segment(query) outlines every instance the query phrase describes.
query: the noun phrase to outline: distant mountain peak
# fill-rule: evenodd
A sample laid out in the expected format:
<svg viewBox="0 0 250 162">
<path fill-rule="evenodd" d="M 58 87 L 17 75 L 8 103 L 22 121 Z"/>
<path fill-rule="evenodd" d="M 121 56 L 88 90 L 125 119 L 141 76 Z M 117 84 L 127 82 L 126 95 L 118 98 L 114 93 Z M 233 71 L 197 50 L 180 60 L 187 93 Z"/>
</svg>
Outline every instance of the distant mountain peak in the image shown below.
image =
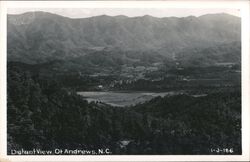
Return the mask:
<svg viewBox="0 0 250 162">
<path fill-rule="evenodd" d="M 198 18 L 216 18 L 214 17 L 219 18 L 224 18 L 222 19 L 229 18 L 235 18 L 239 19 L 241 18 L 230 14 L 224 13 L 215 13 L 213 14 L 207 14 L 199 16 Z"/>
<path fill-rule="evenodd" d="M 148 14 L 145 15 L 141 17 L 148 18 L 156 18 L 150 15 L 146 15 Z"/>
<path fill-rule="evenodd" d="M 40 18 L 38 19 L 45 18 L 53 18 L 58 17 L 65 18 L 69 19 L 69 18 L 64 16 L 48 12 L 42 11 L 29 11 L 31 12 L 27 12 L 20 14 L 8 14 L 8 18 L 9 17 L 26 18 L 29 17 L 36 18 Z"/>
<path fill-rule="evenodd" d="M 90 18 L 109 18 L 113 17 L 105 14 L 101 14 L 103 15 L 92 16 L 94 17 L 87 17 Z"/>
<path fill-rule="evenodd" d="M 159 19 L 159 18 L 149 15 L 145 15 L 141 16 L 138 16 L 135 18 L 139 18 L 148 20 Z"/>
<path fill-rule="evenodd" d="M 10 14 L 10 16 L 35 16 L 33 15 L 38 16 L 47 16 L 52 15 L 61 16 L 59 15 L 48 12 L 42 11 L 29 11 L 31 12 L 27 12 L 20 14 Z"/>
<path fill-rule="evenodd" d="M 120 18 L 130 18 L 128 16 L 122 15 L 117 15 L 113 17 Z"/>
</svg>

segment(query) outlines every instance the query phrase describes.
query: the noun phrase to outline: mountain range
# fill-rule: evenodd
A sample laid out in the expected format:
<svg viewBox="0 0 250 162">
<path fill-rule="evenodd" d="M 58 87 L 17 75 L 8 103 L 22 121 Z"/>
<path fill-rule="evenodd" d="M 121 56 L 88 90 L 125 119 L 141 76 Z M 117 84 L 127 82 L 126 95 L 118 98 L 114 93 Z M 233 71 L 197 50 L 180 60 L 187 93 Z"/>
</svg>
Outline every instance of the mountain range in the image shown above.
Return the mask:
<svg viewBox="0 0 250 162">
<path fill-rule="evenodd" d="M 161 55 L 167 58 L 172 58 L 173 54 L 185 52 L 189 48 L 189 53 L 193 53 L 190 49 L 205 49 L 220 45 L 227 46 L 230 44 L 239 44 L 241 37 L 241 18 L 223 13 L 219 14 L 209 14 L 197 17 L 192 16 L 184 17 L 171 17 L 159 18 L 146 15 L 141 17 L 113 16 L 102 15 L 94 17 L 74 19 L 46 12 L 28 12 L 20 15 L 8 15 L 8 33 L 7 37 L 8 53 L 8 61 L 17 61 L 34 64 L 35 63 L 41 63 L 53 60 L 66 60 L 70 58 L 75 58 L 82 57 L 89 54 L 104 51 L 125 51 L 134 53 L 138 52 L 145 52 L 153 54 L 157 56 Z"/>
</svg>

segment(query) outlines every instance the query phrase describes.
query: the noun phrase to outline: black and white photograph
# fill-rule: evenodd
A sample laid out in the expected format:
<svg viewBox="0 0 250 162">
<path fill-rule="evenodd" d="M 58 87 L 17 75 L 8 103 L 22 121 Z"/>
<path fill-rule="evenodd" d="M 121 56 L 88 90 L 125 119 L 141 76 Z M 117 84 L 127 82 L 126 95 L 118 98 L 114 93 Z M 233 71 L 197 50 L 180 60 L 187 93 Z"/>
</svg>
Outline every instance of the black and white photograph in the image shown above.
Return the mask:
<svg viewBox="0 0 250 162">
<path fill-rule="evenodd" d="M 37 7 L 21 8 L 7 8 L 6 55 L 6 105 L 7 155 L 141 155 L 242 155 L 242 25 L 240 9 L 231 8 L 125 8 L 83 8 L 75 8 L 41 8 Z"/>
</svg>

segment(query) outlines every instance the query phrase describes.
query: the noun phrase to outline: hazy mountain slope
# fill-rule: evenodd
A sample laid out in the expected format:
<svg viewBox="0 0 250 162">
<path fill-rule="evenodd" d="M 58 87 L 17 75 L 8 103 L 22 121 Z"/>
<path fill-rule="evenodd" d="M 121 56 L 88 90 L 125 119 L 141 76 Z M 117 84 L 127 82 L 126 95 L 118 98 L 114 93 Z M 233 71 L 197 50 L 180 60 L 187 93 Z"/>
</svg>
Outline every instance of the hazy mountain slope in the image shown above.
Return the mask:
<svg viewBox="0 0 250 162">
<path fill-rule="evenodd" d="M 186 48 L 185 51 L 180 52 L 176 54 L 176 59 L 181 65 L 182 66 L 206 66 L 227 63 L 240 64 L 241 60 L 241 46 L 240 42 L 231 42 L 233 43 L 221 44 L 206 48 Z"/>
<path fill-rule="evenodd" d="M 116 16 L 112 17 L 104 15 L 95 17 L 78 19 L 72 19 L 44 12 L 32 12 L 19 15 L 8 15 L 8 60 L 20 61 L 30 63 L 45 62 L 49 60 L 59 59 L 63 59 L 81 56 L 90 53 L 90 51 L 102 50 L 103 48 L 118 49 L 125 51 L 146 51 L 151 50 L 166 56 L 172 56 L 172 52 L 181 52 L 185 47 L 193 48 L 210 47 L 222 43 L 228 43 L 236 41 L 240 41 L 240 18 L 225 14 L 221 14 L 207 15 L 199 17 L 193 17 L 193 16 L 182 18 L 171 17 L 167 18 L 157 18 L 149 16 L 137 17 L 130 18 L 125 16 Z"/>
</svg>

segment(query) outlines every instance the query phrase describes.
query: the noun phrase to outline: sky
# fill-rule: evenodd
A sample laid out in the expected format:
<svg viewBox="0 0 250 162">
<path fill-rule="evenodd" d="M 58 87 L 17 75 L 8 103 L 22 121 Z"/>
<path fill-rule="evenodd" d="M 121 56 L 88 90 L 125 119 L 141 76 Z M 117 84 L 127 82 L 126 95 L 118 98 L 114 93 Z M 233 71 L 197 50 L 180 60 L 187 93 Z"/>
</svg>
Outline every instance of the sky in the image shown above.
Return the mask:
<svg viewBox="0 0 250 162">
<path fill-rule="evenodd" d="M 111 16 L 124 15 L 130 17 L 134 17 L 148 15 L 156 17 L 169 17 L 173 16 L 178 17 L 195 16 L 199 16 L 207 14 L 221 13 L 225 13 L 230 14 L 236 16 L 240 16 L 240 11 L 236 9 L 176 9 L 170 8 L 172 9 L 162 8 L 153 9 L 147 8 L 8 8 L 8 14 L 21 14 L 26 12 L 39 11 L 43 11 L 52 13 L 67 17 L 74 18 L 84 18 L 101 15 L 107 15 Z"/>
</svg>

